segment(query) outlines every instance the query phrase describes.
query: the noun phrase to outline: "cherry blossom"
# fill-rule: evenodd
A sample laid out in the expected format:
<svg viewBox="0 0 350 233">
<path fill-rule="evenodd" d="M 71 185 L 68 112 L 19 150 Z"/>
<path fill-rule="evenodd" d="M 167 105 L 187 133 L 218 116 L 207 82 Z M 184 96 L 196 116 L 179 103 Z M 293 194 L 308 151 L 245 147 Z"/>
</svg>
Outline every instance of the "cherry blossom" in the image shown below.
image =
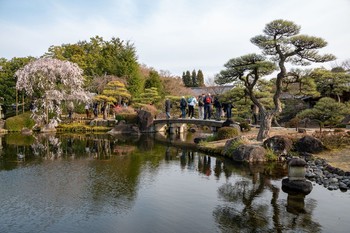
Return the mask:
<svg viewBox="0 0 350 233">
<path fill-rule="evenodd" d="M 89 102 L 91 98 L 91 94 L 87 92 L 83 89 L 84 78 L 83 77 L 83 71 L 77 64 L 67 61 L 50 58 L 42 58 L 29 63 L 14 74 L 17 78 L 16 89 L 21 91 L 22 89 L 30 98 L 31 96 L 33 102 L 32 117 L 38 125 L 46 124 L 57 125 L 61 112 L 61 105 L 62 101 L 70 101 L 75 100 L 83 102 Z M 48 120 L 48 113 L 53 113 L 53 118 Z"/>
</svg>

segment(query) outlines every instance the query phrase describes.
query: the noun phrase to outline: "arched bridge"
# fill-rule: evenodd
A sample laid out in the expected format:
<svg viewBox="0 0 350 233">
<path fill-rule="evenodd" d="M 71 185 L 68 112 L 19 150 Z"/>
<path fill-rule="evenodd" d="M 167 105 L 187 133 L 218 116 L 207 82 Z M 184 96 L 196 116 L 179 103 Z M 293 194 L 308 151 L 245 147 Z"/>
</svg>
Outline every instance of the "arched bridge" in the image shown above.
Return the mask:
<svg viewBox="0 0 350 233">
<path fill-rule="evenodd" d="M 221 128 L 224 121 L 220 120 L 220 121 L 216 120 L 212 120 L 194 119 L 179 118 L 177 119 L 157 119 L 153 121 L 153 123 L 155 131 L 159 132 L 163 132 L 168 131 L 171 133 L 177 132 L 181 133 L 185 131 L 187 129 L 187 125 L 190 124 L 206 126 L 211 127 L 213 131 L 217 131 L 218 128 Z M 238 126 L 238 123 L 234 123 L 237 124 Z"/>
</svg>

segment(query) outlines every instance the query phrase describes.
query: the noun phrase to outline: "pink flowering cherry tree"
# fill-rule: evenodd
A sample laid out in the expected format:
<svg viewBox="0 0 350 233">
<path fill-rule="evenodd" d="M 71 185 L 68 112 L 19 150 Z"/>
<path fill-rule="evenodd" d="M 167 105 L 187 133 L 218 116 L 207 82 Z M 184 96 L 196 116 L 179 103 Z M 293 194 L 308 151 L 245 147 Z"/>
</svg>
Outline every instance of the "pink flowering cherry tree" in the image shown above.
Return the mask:
<svg viewBox="0 0 350 233">
<path fill-rule="evenodd" d="M 17 78 L 16 89 L 21 91 L 22 89 L 33 100 L 32 117 L 38 126 L 48 125 L 55 128 L 60 120 L 59 117 L 62 111 L 61 108 L 61 103 L 64 101 L 71 101 L 75 100 L 83 102 L 89 102 L 91 98 L 91 94 L 83 90 L 83 85 L 84 79 L 82 75 L 83 71 L 77 64 L 67 61 L 50 58 L 42 58 L 29 63 L 15 73 Z M 51 119 L 48 118 L 50 114 Z"/>
</svg>

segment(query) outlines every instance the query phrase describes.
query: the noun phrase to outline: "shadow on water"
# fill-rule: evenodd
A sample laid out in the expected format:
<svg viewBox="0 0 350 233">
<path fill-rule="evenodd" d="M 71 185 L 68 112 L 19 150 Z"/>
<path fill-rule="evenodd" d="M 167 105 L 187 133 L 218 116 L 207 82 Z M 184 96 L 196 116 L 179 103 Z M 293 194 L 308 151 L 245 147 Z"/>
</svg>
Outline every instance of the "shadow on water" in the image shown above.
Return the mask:
<svg viewBox="0 0 350 233">
<path fill-rule="evenodd" d="M 288 195 L 286 199 L 281 198 L 280 180 L 287 175 L 285 164 L 274 163 L 266 164 L 249 164 L 235 163 L 224 158 L 203 154 L 196 151 L 189 145 L 176 146 L 165 139 L 161 144 L 155 140 L 157 135 L 151 134 L 138 137 L 114 136 L 103 134 L 41 134 L 30 136 L 11 134 L 1 137 L 0 151 L 0 170 L 12 170 L 26 165 L 55 160 L 75 160 L 87 163 L 88 169 L 83 171 L 78 171 L 75 163 L 61 165 L 68 166 L 65 171 L 71 175 L 68 188 L 62 184 L 64 180 L 55 181 L 60 177 L 39 177 L 33 188 L 27 188 L 33 192 L 40 191 L 48 195 L 56 195 L 63 189 L 67 190 L 65 196 L 57 196 L 56 200 L 50 201 L 53 206 L 80 205 L 82 216 L 102 211 L 107 212 L 124 211 L 132 208 L 136 199 L 142 171 L 146 163 L 155 174 L 162 163 L 171 164 L 178 161 L 180 168 L 184 170 L 196 171 L 205 177 L 214 177 L 217 181 L 226 180 L 216 191 L 221 202 L 212 210 L 212 216 L 221 232 L 273 232 L 296 231 L 321 232 L 321 225 L 313 219 L 313 212 L 318 203 L 313 199 L 305 199 L 305 196 L 294 196 Z M 60 211 L 43 210 L 36 215 L 43 223 L 49 219 L 43 216 L 58 215 Z M 68 197 L 73 196 L 80 192 L 84 194 L 73 204 L 69 202 Z M 60 183 L 49 190 L 43 190 L 42 186 L 49 185 L 53 182 Z M 54 172 L 58 167 L 50 167 Z M 4 214 L 4 219 L 12 217 Z M 8 205 L 15 204 L 9 201 Z M 180 138 L 175 139 L 180 140 L 187 141 Z"/>
</svg>

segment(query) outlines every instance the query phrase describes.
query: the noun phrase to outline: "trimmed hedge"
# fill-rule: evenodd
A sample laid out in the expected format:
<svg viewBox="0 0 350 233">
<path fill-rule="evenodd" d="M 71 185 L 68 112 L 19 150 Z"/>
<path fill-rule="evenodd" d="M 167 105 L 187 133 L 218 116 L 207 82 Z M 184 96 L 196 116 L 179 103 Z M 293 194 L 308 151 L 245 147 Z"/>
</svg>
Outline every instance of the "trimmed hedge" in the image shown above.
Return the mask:
<svg viewBox="0 0 350 233">
<path fill-rule="evenodd" d="M 232 138 L 239 135 L 239 131 L 235 128 L 231 127 L 223 127 L 219 129 L 217 133 L 217 140 L 220 140 Z"/>
</svg>

